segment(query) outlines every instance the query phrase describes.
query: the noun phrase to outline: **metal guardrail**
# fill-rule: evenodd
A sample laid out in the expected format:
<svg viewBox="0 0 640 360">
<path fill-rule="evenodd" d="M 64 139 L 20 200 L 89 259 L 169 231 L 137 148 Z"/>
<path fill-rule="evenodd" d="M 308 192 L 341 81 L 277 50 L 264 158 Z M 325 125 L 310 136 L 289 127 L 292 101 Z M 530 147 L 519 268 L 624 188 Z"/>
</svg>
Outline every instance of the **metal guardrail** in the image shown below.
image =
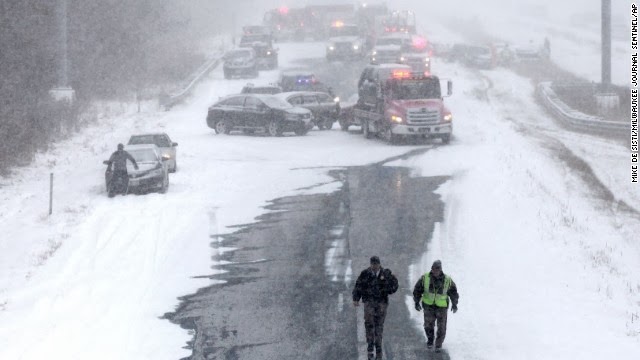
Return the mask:
<svg viewBox="0 0 640 360">
<path fill-rule="evenodd" d="M 542 82 L 537 85 L 536 93 L 544 106 L 566 125 L 585 130 L 614 133 L 628 132 L 630 128 L 629 124 L 624 122 L 608 121 L 601 117 L 585 114 L 572 108 L 563 102 L 552 88 L 552 82 Z"/>
<path fill-rule="evenodd" d="M 217 56 L 203 63 L 192 75 L 187 82 L 185 87 L 170 95 L 160 96 L 159 101 L 160 106 L 166 110 L 168 110 L 172 107 L 181 102 L 188 96 L 198 82 L 210 73 L 214 68 L 218 66 L 221 60 L 221 56 Z"/>
</svg>

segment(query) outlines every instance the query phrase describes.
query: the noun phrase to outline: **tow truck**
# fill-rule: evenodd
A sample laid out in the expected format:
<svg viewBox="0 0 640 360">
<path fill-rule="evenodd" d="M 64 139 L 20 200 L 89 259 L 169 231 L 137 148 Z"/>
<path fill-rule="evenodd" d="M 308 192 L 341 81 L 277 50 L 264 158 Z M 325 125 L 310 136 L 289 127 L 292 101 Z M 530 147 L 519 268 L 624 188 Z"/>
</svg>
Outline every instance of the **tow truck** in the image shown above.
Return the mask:
<svg viewBox="0 0 640 360">
<path fill-rule="evenodd" d="M 365 138 L 371 138 L 379 134 L 389 142 L 393 144 L 406 137 L 440 138 L 443 144 L 448 144 L 452 133 L 452 113 L 444 104 L 441 90 L 440 79 L 433 75 L 428 75 L 423 72 L 413 72 L 407 66 L 397 65 L 397 69 L 391 69 L 388 65 L 377 70 L 373 82 L 367 79 L 361 80 L 362 84 L 359 90 L 359 100 L 353 111 L 353 115 L 355 122 L 360 124 Z M 447 80 L 447 96 L 452 95 L 452 81 Z"/>
</svg>

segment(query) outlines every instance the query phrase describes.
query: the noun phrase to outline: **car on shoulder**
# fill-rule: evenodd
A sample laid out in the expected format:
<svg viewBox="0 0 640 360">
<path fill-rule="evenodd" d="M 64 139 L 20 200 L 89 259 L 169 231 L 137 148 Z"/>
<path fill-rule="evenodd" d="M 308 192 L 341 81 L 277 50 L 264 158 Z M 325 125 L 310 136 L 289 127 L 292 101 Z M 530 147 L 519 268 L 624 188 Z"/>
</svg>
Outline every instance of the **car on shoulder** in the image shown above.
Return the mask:
<svg viewBox="0 0 640 360">
<path fill-rule="evenodd" d="M 267 85 L 255 85 L 251 83 L 247 83 L 242 89 L 240 93 L 243 94 L 272 94 L 270 95 L 277 94 L 283 92 L 281 87 L 273 84 Z"/>
<path fill-rule="evenodd" d="M 245 133 L 264 132 L 271 136 L 281 136 L 285 132 L 293 132 L 297 135 L 305 135 L 313 127 L 311 110 L 294 106 L 275 95 L 253 94 L 239 94 L 225 97 L 209 107 L 206 124 L 218 134 L 227 134 L 239 130 Z"/>
<path fill-rule="evenodd" d="M 338 118 L 340 113 L 340 103 L 338 97 L 333 97 L 327 93 L 321 92 L 297 91 L 295 92 L 285 92 L 275 95 L 278 97 L 297 107 L 302 107 L 310 110 L 313 115 L 312 123 L 321 130 L 327 129 L 328 130 L 332 128 L 334 123 Z"/>
<path fill-rule="evenodd" d="M 234 76 L 241 76 L 254 78 L 258 76 L 258 66 L 255 51 L 251 48 L 240 48 L 231 50 L 226 53 L 223 58 L 223 71 L 225 79 L 230 79 Z"/>
<path fill-rule="evenodd" d="M 128 184 L 128 192 L 132 192 L 136 193 L 141 192 L 156 191 L 162 193 L 166 193 L 169 187 L 169 167 L 168 163 L 169 157 L 166 155 L 162 155 L 162 151 L 154 144 L 137 144 L 135 145 L 126 145 L 124 149 L 135 159 L 138 166 L 138 170 L 134 169 L 132 162 L 127 162 L 127 170 L 129 179 Z M 107 188 L 112 176 L 112 172 L 105 172 L 105 181 Z"/>
<path fill-rule="evenodd" d="M 178 143 L 172 141 L 170 137 L 165 133 L 148 133 L 146 134 L 137 134 L 130 137 L 127 145 L 152 144 L 157 146 L 160 151 L 162 156 L 168 157 L 169 172 L 177 172 L 177 149 Z"/>
</svg>

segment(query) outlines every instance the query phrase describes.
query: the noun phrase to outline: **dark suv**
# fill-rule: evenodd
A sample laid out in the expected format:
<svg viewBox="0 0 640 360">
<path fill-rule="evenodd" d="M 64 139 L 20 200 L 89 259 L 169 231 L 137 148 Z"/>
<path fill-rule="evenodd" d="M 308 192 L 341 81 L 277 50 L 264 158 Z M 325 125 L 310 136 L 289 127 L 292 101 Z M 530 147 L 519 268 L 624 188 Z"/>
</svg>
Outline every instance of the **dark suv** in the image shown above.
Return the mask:
<svg viewBox="0 0 640 360">
<path fill-rule="evenodd" d="M 305 135 L 313 125 L 311 111 L 299 107 L 295 107 L 287 102 L 273 95 L 253 94 L 240 94 L 229 96 L 220 100 L 209 108 L 207 118 L 207 125 L 218 133 L 228 134 L 235 130 L 240 130 L 246 133 L 265 132 L 272 136 L 280 136 L 285 132 L 294 132 L 298 135 Z"/>
</svg>

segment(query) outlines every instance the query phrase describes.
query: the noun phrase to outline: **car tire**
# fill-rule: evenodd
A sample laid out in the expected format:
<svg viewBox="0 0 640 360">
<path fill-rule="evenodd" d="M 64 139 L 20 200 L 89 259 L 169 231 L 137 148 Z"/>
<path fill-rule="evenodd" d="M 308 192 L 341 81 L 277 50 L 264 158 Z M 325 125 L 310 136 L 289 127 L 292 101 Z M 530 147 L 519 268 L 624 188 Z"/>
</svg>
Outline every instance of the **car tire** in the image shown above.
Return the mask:
<svg viewBox="0 0 640 360">
<path fill-rule="evenodd" d="M 295 130 L 294 129 L 294 133 L 299 136 L 303 136 L 307 134 L 309 130 L 307 127 L 301 127 L 303 128 L 299 128 Z"/>
<path fill-rule="evenodd" d="M 267 133 L 271 136 L 277 137 L 282 136 L 283 131 L 282 130 L 281 126 L 277 120 L 270 120 L 267 126 Z"/>
<path fill-rule="evenodd" d="M 363 134 L 366 139 L 371 139 L 373 136 L 369 128 L 369 121 L 367 120 L 363 120 L 362 123 L 362 130 Z"/>
<path fill-rule="evenodd" d="M 327 118 L 324 119 L 324 126 L 326 129 L 327 130 L 331 130 L 333 126 L 334 121 L 333 120 L 333 119 L 327 117 Z"/>
<path fill-rule="evenodd" d="M 232 77 L 230 73 L 226 71 L 224 71 L 224 78 L 228 80 L 228 79 L 232 79 L 230 78 Z"/>
<path fill-rule="evenodd" d="M 317 126 L 319 130 L 323 130 L 325 129 L 324 124 L 324 122 L 323 121 L 319 121 L 316 123 L 316 127 Z"/>
<path fill-rule="evenodd" d="M 169 185 L 169 178 L 168 173 L 165 177 L 165 178 L 163 181 L 162 187 L 160 188 L 159 193 L 164 194 L 168 191 Z"/>
<path fill-rule="evenodd" d="M 215 121 L 214 125 L 214 129 L 217 135 L 218 134 L 228 134 L 230 133 L 230 129 L 229 125 L 226 120 L 227 119 L 219 119 Z"/>
</svg>

